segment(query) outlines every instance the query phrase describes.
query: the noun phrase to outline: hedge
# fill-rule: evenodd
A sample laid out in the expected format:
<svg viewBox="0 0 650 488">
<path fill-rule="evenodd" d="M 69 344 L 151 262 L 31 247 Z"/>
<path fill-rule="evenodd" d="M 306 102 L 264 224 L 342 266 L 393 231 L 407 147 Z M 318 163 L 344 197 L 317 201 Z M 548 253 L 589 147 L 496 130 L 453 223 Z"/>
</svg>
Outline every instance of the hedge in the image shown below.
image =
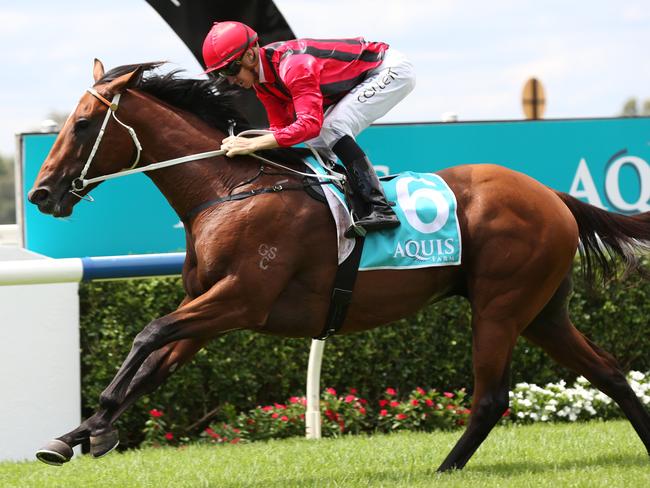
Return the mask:
<svg viewBox="0 0 650 488">
<path fill-rule="evenodd" d="M 212 411 L 212 421 L 227 417 L 228 413 L 245 410 L 304 393 L 310 339 L 285 339 L 242 331 L 231 333 L 216 339 L 196 355 L 192 362 L 172 375 L 165 385 L 133 406 L 118 422 L 124 446 L 137 446 L 143 438 L 142 430 L 151 408 L 164 409 L 168 426 L 180 433 Z M 388 386 L 407 393 L 417 386 L 449 390 L 465 387 L 471 393 L 472 383 L 470 309 L 465 299 L 453 298 L 426 307 L 412 317 L 368 332 L 329 338 L 326 344 L 320 384 L 342 390 L 353 387 L 372 402 L 378 400 Z M 180 279 L 159 279 L 89 283 L 80 286 L 81 313 L 82 411 L 89 416 L 96 407 L 99 394 L 110 381 L 129 350 L 134 336 L 151 320 L 174 310 L 183 297 Z M 574 294 L 571 303 L 572 319 L 579 329 L 602 347 L 615 355 L 625 370 L 650 371 L 650 335 L 648 331 L 650 312 L 650 283 L 637 275 L 589 291 L 576 273 Z M 571 382 L 577 377 L 550 360 L 540 349 L 520 340 L 513 354 L 512 384 L 523 382 L 543 384 L 561 379 Z"/>
</svg>

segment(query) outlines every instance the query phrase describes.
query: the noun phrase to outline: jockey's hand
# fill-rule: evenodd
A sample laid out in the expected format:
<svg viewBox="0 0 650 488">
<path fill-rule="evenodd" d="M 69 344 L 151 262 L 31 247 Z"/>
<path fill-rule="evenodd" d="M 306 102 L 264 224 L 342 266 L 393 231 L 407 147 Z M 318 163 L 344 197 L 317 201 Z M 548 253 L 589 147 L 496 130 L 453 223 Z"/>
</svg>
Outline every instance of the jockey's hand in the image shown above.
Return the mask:
<svg viewBox="0 0 650 488">
<path fill-rule="evenodd" d="M 221 149 L 227 151 L 226 156 L 230 157 L 249 154 L 256 150 L 255 143 L 255 138 L 249 138 L 233 136 L 229 136 L 222 141 Z"/>
<path fill-rule="evenodd" d="M 249 138 L 234 136 L 230 136 L 223 139 L 221 147 L 222 150 L 226 150 L 226 156 L 230 157 L 249 154 L 259 150 L 268 149 L 278 147 L 278 145 L 273 134 L 265 134 L 267 135 Z"/>
</svg>

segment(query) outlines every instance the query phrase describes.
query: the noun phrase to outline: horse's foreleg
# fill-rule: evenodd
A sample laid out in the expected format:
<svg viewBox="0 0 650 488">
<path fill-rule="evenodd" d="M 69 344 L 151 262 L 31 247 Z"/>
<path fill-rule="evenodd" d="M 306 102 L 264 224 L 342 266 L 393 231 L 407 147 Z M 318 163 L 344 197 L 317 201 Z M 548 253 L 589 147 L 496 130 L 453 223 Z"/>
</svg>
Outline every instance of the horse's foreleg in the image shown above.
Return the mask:
<svg viewBox="0 0 650 488">
<path fill-rule="evenodd" d="M 169 375 L 185 364 L 204 346 L 205 342 L 196 340 L 187 339 L 170 344 L 152 353 L 143 364 L 129 385 L 124 401 L 112 411 L 101 409 L 83 422 L 74 430 L 57 438 L 44 446 L 37 454 L 38 459 L 50 464 L 59 465 L 69 460 L 72 455 L 72 448 L 89 439 L 92 433 L 102 432 L 103 434 L 95 436 L 91 445 L 91 452 L 96 457 L 100 457 L 116 447 L 118 442 L 117 433 L 111 430 L 112 424 L 123 412 L 143 395 L 152 391 L 165 381 Z"/>
<path fill-rule="evenodd" d="M 149 355 L 131 381 L 127 389 L 125 397 L 121 403 L 111 410 L 99 410 L 94 416 L 94 421 L 91 427 L 91 454 L 95 457 L 101 457 L 118 445 L 118 433 L 111 427 L 118 417 L 143 395 L 151 392 L 164 382 L 173 372 L 191 360 L 194 355 L 205 345 L 206 340 L 190 339 L 184 339 L 167 345 Z"/>
<path fill-rule="evenodd" d="M 444 471 L 451 469 L 462 469 L 507 409 L 509 402 L 509 381 L 511 357 L 517 335 L 514 328 L 500 321 L 480 320 L 474 323 L 473 336 L 474 389 L 470 422 L 467 428 L 450 453 L 437 470 Z"/>
<path fill-rule="evenodd" d="M 110 443 L 115 441 L 116 434 L 110 427 L 113 416 L 121 411 L 134 377 L 145 361 L 153 352 L 172 342 L 190 339 L 196 344 L 203 344 L 211 339 L 228 331 L 247 328 L 260 328 L 265 324 L 273 304 L 287 282 L 281 278 L 287 278 L 291 270 L 285 268 L 285 277 L 278 273 L 272 285 L 259 287 L 259 275 L 254 272 L 246 273 L 242 265 L 241 274 L 228 276 L 218 282 L 204 294 L 182 305 L 175 311 L 148 324 L 135 338 L 132 349 L 112 381 L 99 397 L 100 411 L 106 412 L 106 416 L 91 429 L 91 445 L 94 452 L 101 453 Z M 175 367 L 172 359 L 168 364 L 170 370 Z"/>
<path fill-rule="evenodd" d="M 109 423 L 113 424 L 125 410 L 142 396 L 154 390 L 164 382 L 170 375 L 189 362 L 199 350 L 203 348 L 207 340 L 185 339 L 168 345 L 150 355 L 138 371 L 129 385 L 124 401 L 111 414 Z"/>
<path fill-rule="evenodd" d="M 73 431 L 66 435 L 64 440 L 59 439 L 52 441 L 37 453 L 37 457 L 43 461 L 58 464 L 68 461 L 72 454 L 71 446 L 78 444 L 90 436 L 93 451 L 98 455 L 117 444 L 117 433 L 111 430 L 110 425 L 113 414 L 120 411 L 135 376 L 147 358 L 157 350 L 173 342 L 189 339 L 203 343 L 227 331 L 246 328 L 260 327 L 265 323 L 273 302 L 281 290 L 282 280 L 276 280 L 277 287 L 269 286 L 260 291 L 257 285 L 245 288 L 241 279 L 231 276 L 218 282 L 208 291 L 195 299 L 183 304 L 174 312 L 151 322 L 136 336 L 131 350 L 115 377 L 100 396 L 100 406 L 98 412 Z M 255 301 L 245 298 L 255 296 Z"/>
</svg>

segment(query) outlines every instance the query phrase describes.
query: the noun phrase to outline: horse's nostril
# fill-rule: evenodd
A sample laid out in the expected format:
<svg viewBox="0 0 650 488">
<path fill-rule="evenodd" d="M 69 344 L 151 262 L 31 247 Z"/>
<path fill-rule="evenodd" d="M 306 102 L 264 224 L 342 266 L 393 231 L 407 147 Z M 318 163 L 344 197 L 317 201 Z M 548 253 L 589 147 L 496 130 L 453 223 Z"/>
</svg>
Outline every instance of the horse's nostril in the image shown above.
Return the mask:
<svg viewBox="0 0 650 488">
<path fill-rule="evenodd" d="M 42 187 L 40 188 L 34 189 L 29 192 L 28 197 L 29 201 L 34 204 L 38 204 L 43 202 L 47 200 L 51 192 L 47 189 Z"/>
</svg>

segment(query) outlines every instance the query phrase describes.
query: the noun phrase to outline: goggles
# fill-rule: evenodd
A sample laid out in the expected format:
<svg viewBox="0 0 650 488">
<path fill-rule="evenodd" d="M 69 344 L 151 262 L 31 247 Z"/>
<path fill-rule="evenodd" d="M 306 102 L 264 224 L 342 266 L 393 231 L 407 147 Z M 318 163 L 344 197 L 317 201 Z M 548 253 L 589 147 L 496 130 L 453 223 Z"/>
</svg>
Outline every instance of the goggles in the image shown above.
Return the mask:
<svg viewBox="0 0 650 488">
<path fill-rule="evenodd" d="M 242 67 L 241 64 L 243 56 L 230 62 L 222 68 L 216 70 L 216 73 L 219 77 L 224 78 L 228 76 L 236 76 L 240 72 Z"/>
</svg>

